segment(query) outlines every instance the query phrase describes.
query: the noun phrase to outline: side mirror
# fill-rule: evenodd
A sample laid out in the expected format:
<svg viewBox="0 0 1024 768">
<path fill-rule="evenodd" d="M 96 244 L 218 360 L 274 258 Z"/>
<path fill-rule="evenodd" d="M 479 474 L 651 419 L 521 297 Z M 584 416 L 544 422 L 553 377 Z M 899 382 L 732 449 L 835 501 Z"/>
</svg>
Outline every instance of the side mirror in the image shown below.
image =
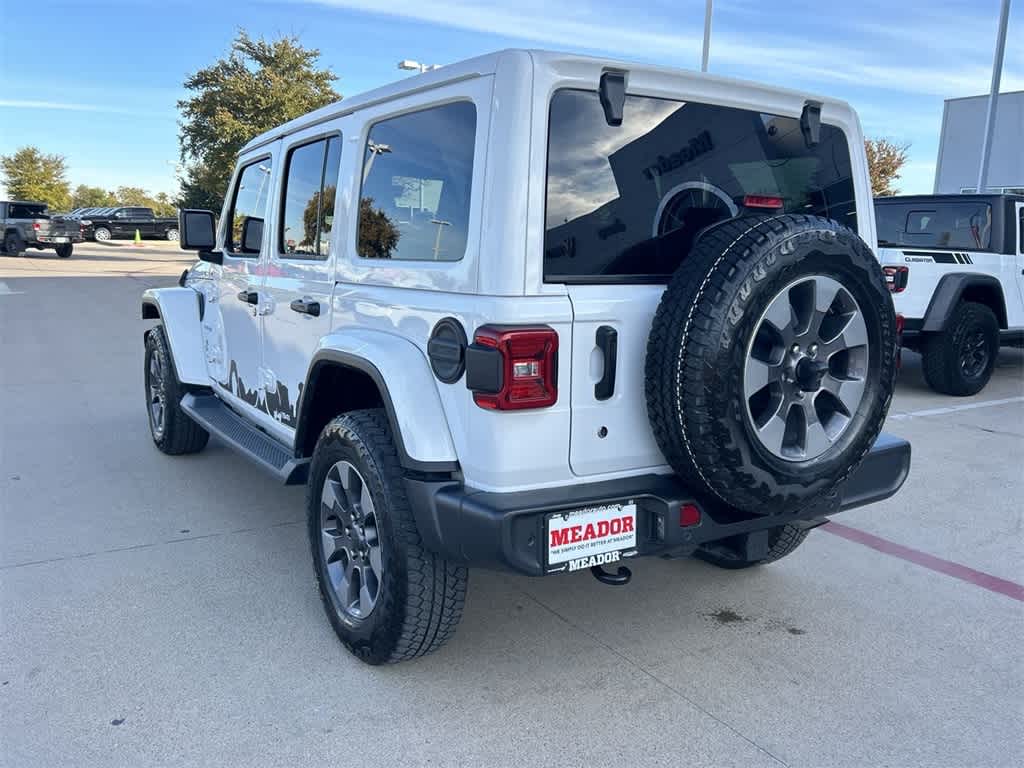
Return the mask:
<svg viewBox="0 0 1024 768">
<path fill-rule="evenodd" d="M 216 240 L 214 214 L 207 210 L 186 209 L 179 212 L 179 247 L 185 250 L 207 251 L 214 249 Z"/>
<path fill-rule="evenodd" d="M 259 253 L 262 247 L 264 219 L 261 218 L 251 217 L 247 217 L 243 220 L 242 231 L 242 253 Z"/>
</svg>

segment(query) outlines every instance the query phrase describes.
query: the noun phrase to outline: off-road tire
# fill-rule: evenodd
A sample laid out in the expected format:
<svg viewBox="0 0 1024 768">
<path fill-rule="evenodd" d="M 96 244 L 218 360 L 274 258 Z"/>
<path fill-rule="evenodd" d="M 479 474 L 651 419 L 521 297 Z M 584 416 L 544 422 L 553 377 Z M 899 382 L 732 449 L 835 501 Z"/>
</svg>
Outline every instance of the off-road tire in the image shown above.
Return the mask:
<svg viewBox="0 0 1024 768">
<path fill-rule="evenodd" d="M 308 529 L 316 579 L 326 613 L 341 642 L 360 660 L 375 665 L 413 659 L 439 649 L 454 633 L 462 614 L 468 579 L 467 568 L 449 562 L 424 548 L 406 495 L 402 471 L 388 421 L 382 409 L 351 411 L 335 418 L 322 431 L 312 457 L 307 493 Z M 336 605 L 321 545 L 321 497 L 328 471 L 339 461 L 349 461 L 364 478 L 374 505 L 383 566 L 379 595 L 372 611 L 363 619 L 354 618 Z"/>
<path fill-rule="evenodd" d="M 58 257 L 63 259 L 70 258 L 72 254 L 73 250 L 73 244 L 61 244 L 56 247 L 56 253 Z"/>
<path fill-rule="evenodd" d="M 1000 342 L 998 321 L 992 309 L 985 305 L 974 302 L 961 302 L 950 317 L 944 332 L 924 334 L 921 342 L 922 368 L 925 381 L 935 392 L 955 396 L 970 396 L 978 393 L 986 386 L 990 378 L 998 356 Z M 987 362 L 977 375 L 967 376 L 960 362 L 964 346 L 975 334 L 981 334 L 987 349 Z"/>
<path fill-rule="evenodd" d="M 25 250 L 25 244 L 22 238 L 17 233 L 8 233 L 4 239 L 4 246 L 5 254 L 9 256 L 22 256 Z"/>
<path fill-rule="evenodd" d="M 687 255 L 667 286 L 653 322 L 646 357 L 646 393 L 649 419 L 658 444 L 669 464 L 703 502 L 763 515 L 779 514 L 835 498 L 839 487 L 867 454 L 881 429 L 892 395 L 896 370 L 896 322 L 892 302 L 880 267 L 869 247 L 853 231 L 825 218 L 799 215 L 736 218 L 707 230 Z M 813 459 L 784 461 L 765 449 L 753 431 L 742 386 L 748 345 L 764 310 L 785 287 L 808 275 L 827 277 L 839 282 L 861 308 L 869 342 L 868 364 L 862 398 L 848 425 L 827 451 Z"/>
<path fill-rule="evenodd" d="M 793 552 L 803 543 L 811 529 L 792 525 L 784 525 L 771 530 L 767 554 L 763 557 L 756 559 L 748 559 L 741 554 L 745 551 L 745 539 L 751 534 L 745 534 L 703 546 L 695 553 L 696 557 L 720 568 L 735 570 L 772 563 Z"/>
<path fill-rule="evenodd" d="M 147 412 L 152 438 L 158 449 L 167 455 L 180 455 L 200 452 L 206 445 L 210 435 L 187 415 L 180 407 L 180 402 L 186 391 L 182 384 L 178 381 L 162 326 L 157 325 L 146 334 L 145 343 L 144 375 L 147 400 Z M 162 393 L 164 409 L 163 428 L 158 432 L 155 426 L 150 408 L 151 360 L 156 355 L 163 373 L 158 387 Z"/>
</svg>

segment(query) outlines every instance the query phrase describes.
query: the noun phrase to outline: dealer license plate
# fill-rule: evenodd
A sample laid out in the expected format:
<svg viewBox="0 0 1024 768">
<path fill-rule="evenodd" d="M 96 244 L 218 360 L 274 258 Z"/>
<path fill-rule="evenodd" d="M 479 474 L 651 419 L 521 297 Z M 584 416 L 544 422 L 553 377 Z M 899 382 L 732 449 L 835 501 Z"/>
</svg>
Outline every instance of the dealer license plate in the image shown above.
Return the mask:
<svg viewBox="0 0 1024 768">
<path fill-rule="evenodd" d="M 63 237 L 60 236 L 52 238 L 52 241 L 58 243 L 67 243 L 69 239 L 67 238 L 69 237 Z"/>
<path fill-rule="evenodd" d="M 547 562 L 550 570 L 576 570 L 617 561 L 622 551 L 635 549 L 637 512 L 636 503 L 630 502 L 592 507 L 551 515 L 547 521 Z"/>
</svg>

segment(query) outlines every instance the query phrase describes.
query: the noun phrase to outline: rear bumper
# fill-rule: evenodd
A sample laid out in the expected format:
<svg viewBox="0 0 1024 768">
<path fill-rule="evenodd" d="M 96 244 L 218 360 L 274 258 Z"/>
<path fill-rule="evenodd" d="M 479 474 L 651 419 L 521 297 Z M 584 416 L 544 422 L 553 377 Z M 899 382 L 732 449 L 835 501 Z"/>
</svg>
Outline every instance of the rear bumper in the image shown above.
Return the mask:
<svg viewBox="0 0 1024 768">
<path fill-rule="evenodd" d="M 81 243 L 83 238 L 77 234 L 75 235 L 58 235 L 54 236 L 46 235 L 41 235 L 36 237 L 36 243 L 45 247 L 60 245 Z M 62 241 L 57 238 L 63 238 Z"/>
<path fill-rule="evenodd" d="M 425 546 L 452 561 L 473 566 L 515 571 L 536 576 L 564 569 L 546 564 L 546 519 L 553 513 L 614 503 L 635 502 L 637 509 L 637 543 L 635 556 L 665 555 L 684 556 L 693 553 L 701 544 L 794 522 L 811 528 L 824 522 L 826 515 L 885 499 L 897 493 L 909 473 L 911 450 L 909 442 L 883 433 L 858 469 L 843 486 L 837 506 L 835 497 L 797 512 L 770 517 L 747 515 L 697 504 L 701 511 L 700 524 L 681 528 L 679 510 L 683 505 L 696 503 L 688 489 L 674 475 L 645 475 L 610 481 L 514 493 L 477 492 L 454 482 L 434 482 L 406 479 L 406 488 Z"/>
</svg>

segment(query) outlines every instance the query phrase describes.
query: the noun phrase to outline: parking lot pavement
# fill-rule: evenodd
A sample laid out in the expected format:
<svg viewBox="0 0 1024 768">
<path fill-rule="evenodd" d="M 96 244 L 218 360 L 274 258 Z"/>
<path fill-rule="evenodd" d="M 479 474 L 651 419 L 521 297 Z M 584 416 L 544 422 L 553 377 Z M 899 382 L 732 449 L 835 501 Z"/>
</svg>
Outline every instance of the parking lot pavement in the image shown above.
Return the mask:
<svg viewBox="0 0 1024 768">
<path fill-rule="evenodd" d="M 1024 761 L 1024 605 L 1021 601 L 1024 467 L 1024 353 L 1005 349 L 991 386 L 974 399 L 946 399 L 925 389 L 917 356 L 907 354 L 888 429 L 914 442 L 914 466 L 904 490 L 893 500 L 841 515 L 848 537 L 818 529 L 794 556 L 764 569 L 727 573 L 695 561 L 639 560 L 627 588 L 603 587 L 586 573 L 537 580 L 474 571 L 464 619 L 454 641 L 432 657 L 384 669 L 356 663 L 335 639 L 315 592 L 302 518 L 302 489 L 279 487 L 215 441 L 199 456 L 172 458 L 157 453 L 148 436 L 141 383 L 142 335 L 138 296 L 146 286 L 171 284 L 190 258 L 177 250 L 83 248 L 72 259 L 0 257 L 0 652 L 0 766 L 283 765 L 479 765 L 1014 766 Z"/>
</svg>

